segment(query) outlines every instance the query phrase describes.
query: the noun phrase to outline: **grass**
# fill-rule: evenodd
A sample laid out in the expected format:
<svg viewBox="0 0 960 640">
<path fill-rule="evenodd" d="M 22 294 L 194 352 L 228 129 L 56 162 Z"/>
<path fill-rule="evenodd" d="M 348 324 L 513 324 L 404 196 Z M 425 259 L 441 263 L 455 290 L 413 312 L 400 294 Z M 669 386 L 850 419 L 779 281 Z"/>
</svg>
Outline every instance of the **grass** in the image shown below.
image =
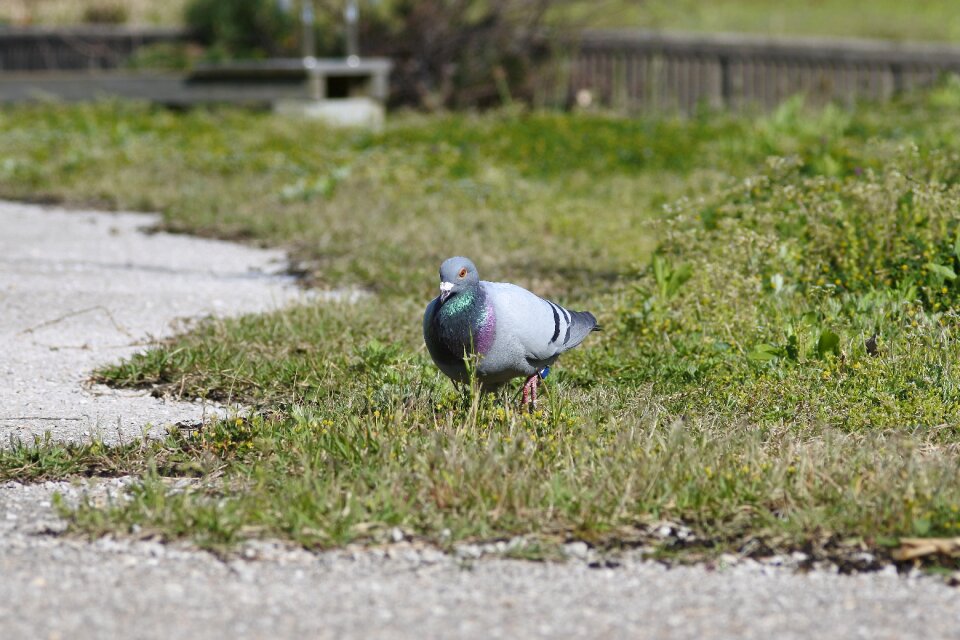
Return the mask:
<svg viewBox="0 0 960 640">
<path fill-rule="evenodd" d="M 662 518 L 686 524 L 709 551 L 793 549 L 851 541 L 877 549 L 899 535 L 954 535 L 960 524 L 956 348 L 960 129 L 950 115 L 960 103 L 960 87 L 951 83 L 894 104 L 809 112 L 795 99 L 767 117 L 703 114 L 690 120 L 513 111 L 485 115 L 399 116 L 381 135 L 335 132 L 310 123 L 236 111 L 169 112 L 126 103 L 10 108 L 0 111 L 0 194 L 163 211 L 165 228 L 286 246 L 319 286 L 353 284 L 375 291 L 373 299 L 352 305 L 320 303 L 265 315 L 200 323 L 196 330 L 99 373 L 106 382 L 248 403 L 254 412 L 155 443 L 87 456 L 43 442 L 0 459 L 4 477 L 52 477 L 125 471 L 140 475 L 127 502 L 81 506 L 68 514 L 75 530 L 93 534 L 134 530 L 223 550 L 250 536 L 277 537 L 313 548 L 384 539 L 393 526 L 436 544 L 521 535 L 613 546 L 631 543 Z M 435 293 L 437 264 L 456 252 L 471 255 L 485 277 L 512 280 L 596 313 L 606 330 L 563 358 L 550 378 L 545 406 L 533 415 L 519 414 L 513 396 L 459 396 L 431 364 L 419 336 L 422 308 Z M 166 476 L 198 475 L 188 488 L 169 489 Z"/>
<path fill-rule="evenodd" d="M 108 445 L 97 439 L 79 443 L 57 443 L 47 434 L 31 443 L 13 439 L 6 447 L 0 448 L 0 481 L 38 482 L 68 478 L 93 477 L 115 477 L 144 474 L 150 471 L 170 477 L 193 476 L 212 473 L 216 468 L 217 462 L 208 456 L 191 455 L 187 448 L 180 446 L 177 437 L 158 440 L 139 440 L 118 445 Z"/>
<path fill-rule="evenodd" d="M 861 4 L 852 0 L 823 0 L 811 3 L 800 0 L 785 0 L 775 3 L 765 0 L 647 0 L 640 2 L 629 0 L 591 0 L 575 2 L 560 2 L 552 21 L 599 28 L 644 28 L 706 32 L 743 32 L 776 36 L 820 36 L 877 38 L 899 40 L 922 40 L 956 42 L 960 39 L 960 19 L 955 17 L 955 4 L 947 0 L 929 0 L 912 4 L 883 0 L 871 3 L 870 11 L 864 12 Z M 160 3 L 143 0 L 11 0 L 0 12 L 0 19 L 17 24 L 69 24 L 83 21 L 85 16 L 107 9 L 116 14 L 116 7 L 121 7 L 120 15 L 131 23 L 173 25 L 181 24 L 185 0 Z M 329 12 L 338 16 L 340 6 L 334 2 Z"/>
<path fill-rule="evenodd" d="M 450 252 L 469 252 L 485 265 L 488 277 L 524 272 L 539 278 L 558 274 L 583 281 L 616 271 L 617 265 L 644 256 L 651 246 L 641 210 L 664 193 L 658 183 L 672 180 L 680 192 L 686 187 L 678 181 L 696 168 L 693 160 L 735 156 L 726 149 L 746 123 L 708 118 L 693 124 L 672 120 L 631 120 L 606 117 L 570 118 L 554 114 L 518 114 L 493 117 L 476 116 L 406 117 L 385 136 L 331 131 L 318 125 L 235 111 L 197 111 L 181 115 L 141 106 L 116 103 L 89 107 L 12 110 L 1 114 L 3 163 L 0 169 L 0 192 L 7 197 L 57 199 L 123 208 L 164 210 L 166 229 L 288 245 L 297 260 L 323 283 L 354 283 L 377 291 L 408 292 L 420 286 L 420 297 L 434 286 L 423 278 Z M 574 250 L 574 238 L 592 238 L 587 251 Z M 525 231 L 536 229 L 538 240 L 534 256 Z M 564 197 L 556 198 L 557 180 L 563 180 Z M 611 210 L 630 213 L 612 218 L 602 213 Z M 753 160 L 763 157 L 762 149 L 751 149 Z M 424 271 L 410 271 L 410 264 L 421 264 Z"/>
<path fill-rule="evenodd" d="M 812 2 L 789 0 L 774 3 L 767 0 L 647 0 L 643 2 L 631 2 L 624 0 L 601 0 L 588 3 L 575 3 L 568 10 L 570 19 L 599 28 L 621 28 L 628 27 L 703 32 L 750 33 L 775 37 L 824 36 L 843 38 L 870 38 L 902 40 L 960 41 L 960 21 L 954 17 L 954 5 L 948 0 L 928 0 L 910 6 L 890 0 L 880 0 L 871 4 L 870 11 L 864 12 L 861 4 L 851 0 L 827 0 Z"/>
<path fill-rule="evenodd" d="M 40 25 L 66 25 L 82 23 L 98 16 L 109 18 L 113 21 L 126 22 L 132 24 L 174 26 L 182 23 L 183 9 L 187 0 L 173 0 L 161 3 L 154 0 L 7 0 L 0 10 L 0 23 L 7 22 L 17 25 L 23 24 Z"/>
</svg>

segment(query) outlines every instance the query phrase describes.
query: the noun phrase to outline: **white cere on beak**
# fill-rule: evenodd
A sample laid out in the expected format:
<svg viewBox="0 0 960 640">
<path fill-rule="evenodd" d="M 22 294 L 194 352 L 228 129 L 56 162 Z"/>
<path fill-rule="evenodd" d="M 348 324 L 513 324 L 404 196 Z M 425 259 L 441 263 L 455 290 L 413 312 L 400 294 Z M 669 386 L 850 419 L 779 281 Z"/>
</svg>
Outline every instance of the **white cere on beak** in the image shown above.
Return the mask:
<svg viewBox="0 0 960 640">
<path fill-rule="evenodd" d="M 440 287 L 441 296 L 440 294 L 441 301 L 445 300 L 450 294 L 450 293 L 454 287 L 454 284 L 449 282 L 441 282 Z"/>
</svg>

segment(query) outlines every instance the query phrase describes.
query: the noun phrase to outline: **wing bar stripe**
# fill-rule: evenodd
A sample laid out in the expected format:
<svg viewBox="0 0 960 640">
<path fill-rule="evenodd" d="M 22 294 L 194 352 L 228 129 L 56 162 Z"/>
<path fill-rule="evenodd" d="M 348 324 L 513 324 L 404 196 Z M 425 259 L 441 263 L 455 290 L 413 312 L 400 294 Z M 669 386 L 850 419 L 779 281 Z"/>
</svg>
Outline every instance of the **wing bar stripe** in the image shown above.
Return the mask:
<svg viewBox="0 0 960 640">
<path fill-rule="evenodd" d="M 551 308 L 553 314 L 553 318 L 555 323 L 555 329 L 552 337 L 550 343 L 556 342 L 560 332 L 560 317 L 558 313 L 557 309 L 555 305 L 549 301 L 547 301 Z"/>
</svg>

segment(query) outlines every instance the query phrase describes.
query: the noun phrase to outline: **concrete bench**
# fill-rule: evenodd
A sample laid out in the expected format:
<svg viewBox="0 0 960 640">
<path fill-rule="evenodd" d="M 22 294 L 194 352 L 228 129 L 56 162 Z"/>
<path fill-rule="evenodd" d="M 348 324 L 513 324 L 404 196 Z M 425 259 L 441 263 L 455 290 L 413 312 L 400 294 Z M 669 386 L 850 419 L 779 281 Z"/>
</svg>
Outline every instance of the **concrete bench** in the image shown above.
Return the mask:
<svg viewBox="0 0 960 640">
<path fill-rule="evenodd" d="M 388 97 L 391 61 L 380 58 L 361 59 L 352 64 L 348 60 L 300 58 L 199 65 L 187 74 L 154 72 L 108 71 L 51 71 L 0 73 L 0 102 L 20 102 L 41 99 L 81 101 L 111 96 L 148 100 L 173 106 L 189 106 L 208 103 L 222 103 L 270 107 L 281 113 L 319 118 L 334 124 L 382 128 L 385 116 L 384 104 Z"/>
</svg>

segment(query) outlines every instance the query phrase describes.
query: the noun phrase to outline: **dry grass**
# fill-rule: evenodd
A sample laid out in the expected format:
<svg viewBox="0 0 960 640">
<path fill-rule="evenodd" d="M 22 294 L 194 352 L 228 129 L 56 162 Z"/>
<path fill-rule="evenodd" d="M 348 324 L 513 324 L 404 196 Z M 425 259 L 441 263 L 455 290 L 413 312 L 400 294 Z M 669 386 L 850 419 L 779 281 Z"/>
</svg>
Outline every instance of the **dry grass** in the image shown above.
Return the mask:
<svg viewBox="0 0 960 640">
<path fill-rule="evenodd" d="M 96 13 L 112 13 L 124 16 L 124 23 L 132 25 L 152 25 L 175 26 L 182 24 L 183 18 L 183 9 L 189 0 L 5 0 L 0 8 L 0 19 L 15 25 L 67 25 L 89 22 L 92 15 Z"/>
</svg>

